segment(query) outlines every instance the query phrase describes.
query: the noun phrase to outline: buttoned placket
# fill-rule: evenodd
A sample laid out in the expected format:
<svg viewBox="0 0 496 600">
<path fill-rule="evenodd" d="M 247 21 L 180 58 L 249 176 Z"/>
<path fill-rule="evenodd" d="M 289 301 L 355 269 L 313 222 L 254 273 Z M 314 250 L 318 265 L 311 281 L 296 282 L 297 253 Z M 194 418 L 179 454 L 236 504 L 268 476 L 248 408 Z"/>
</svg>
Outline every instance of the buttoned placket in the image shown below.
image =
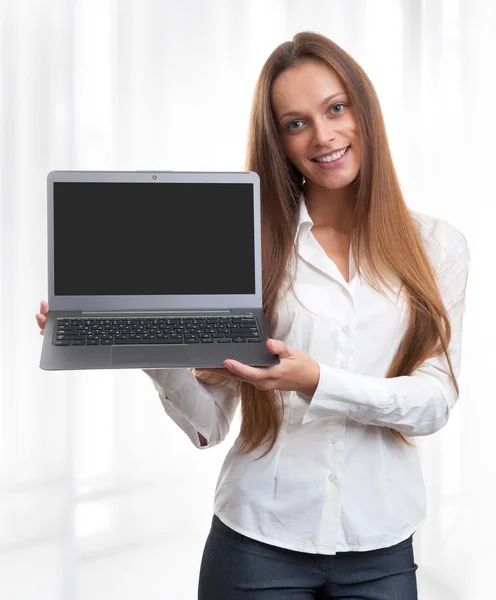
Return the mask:
<svg viewBox="0 0 496 600">
<path fill-rule="evenodd" d="M 344 438 L 346 423 L 346 417 L 337 417 L 329 420 L 329 438 L 330 442 L 328 452 L 329 461 L 326 486 L 328 490 L 325 499 L 325 506 L 322 517 L 319 542 L 323 544 L 329 541 L 329 535 L 336 542 L 339 529 L 339 516 L 341 512 L 341 491 L 344 457 Z M 353 295 L 352 291 L 354 283 L 352 280 L 345 288 L 346 282 L 335 281 L 341 287 L 341 292 L 346 298 L 347 311 L 345 311 L 344 322 L 339 328 L 339 347 L 341 355 L 338 362 L 338 368 L 349 368 L 352 363 L 355 321 Z M 326 274 L 334 279 L 331 275 Z"/>
<path fill-rule="evenodd" d="M 350 282 L 346 282 L 336 265 L 323 249 L 312 234 L 311 235 L 311 224 L 301 231 L 304 242 L 299 245 L 299 253 L 302 258 L 317 268 L 328 278 L 333 280 L 334 284 L 339 286 L 341 294 L 345 297 L 348 308 L 345 322 L 339 328 L 341 355 L 338 360 L 337 368 L 349 369 L 351 365 L 353 352 L 354 310 L 353 289 L 356 284 L 356 272 L 350 244 L 349 265 Z M 318 544 L 328 545 L 331 538 L 336 543 L 340 524 L 341 502 L 341 483 L 344 459 L 344 436 L 346 424 L 346 417 L 337 416 L 329 421 L 329 431 L 330 447 L 328 452 L 329 462 L 326 485 L 328 492 L 325 496 L 320 527 Z"/>
</svg>

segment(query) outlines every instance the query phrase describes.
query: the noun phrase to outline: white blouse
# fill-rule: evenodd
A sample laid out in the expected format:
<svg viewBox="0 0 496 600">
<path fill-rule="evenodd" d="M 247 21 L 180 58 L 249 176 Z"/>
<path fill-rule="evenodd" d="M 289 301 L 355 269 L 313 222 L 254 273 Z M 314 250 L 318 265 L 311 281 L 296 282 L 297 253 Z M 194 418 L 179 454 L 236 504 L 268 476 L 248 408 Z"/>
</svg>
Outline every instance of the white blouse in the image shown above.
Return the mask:
<svg viewBox="0 0 496 600">
<path fill-rule="evenodd" d="M 385 376 L 407 326 L 407 307 L 403 295 L 380 295 L 357 276 L 351 248 L 349 284 L 313 236 L 305 201 L 301 201 L 297 238 L 299 247 L 295 294 L 288 292 L 279 299 L 273 337 L 301 350 L 320 363 L 320 379 L 314 397 L 305 399 L 295 392 L 283 392 L 285 410 L 283 423 L 275 446 L 269 454 L 255 462 L 264 450 L 241 456 L 234 454 L 241 443 L 239 435 L 226 457 L 218 477 L 213 510 L 220 520 L 235 531 L 257 540 L 291 550 L 331 555 L 346 551 L 366 551 L 394 545 L 413 534 L 425 517 L 425 492 L 418 451 L 397 440 L 387 428 L 394 428 L 410 438 L 432 434 L 444 426 L 457 399 L 445 354 L 425 361 L 412 375 L 390 378 Z M 186 369 L 147 369 L 167 414 L 181 427 L 195 446 L 204 450 L 223 441 L 239 404 L 232 381 L 219 388 L 207 388 Z M 455 375 L 459 377 L 465 295 L 470 259 L 465 235 L 444 220 L 410 210 L 438 276 L 438 284 L 451 321 L 452 337 L 449 349 Z M 200 446 L 197 431 L 208 440 L 207 446 Z"/>
</svg>

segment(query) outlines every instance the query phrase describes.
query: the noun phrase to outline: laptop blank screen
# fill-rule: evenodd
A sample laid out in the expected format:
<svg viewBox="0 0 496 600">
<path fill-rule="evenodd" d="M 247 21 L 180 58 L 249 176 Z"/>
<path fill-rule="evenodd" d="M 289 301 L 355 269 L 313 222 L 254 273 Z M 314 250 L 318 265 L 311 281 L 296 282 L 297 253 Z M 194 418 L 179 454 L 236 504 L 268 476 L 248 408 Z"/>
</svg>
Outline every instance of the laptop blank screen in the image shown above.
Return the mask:
<svg viewBox="0 0 496 600">
<path fill-rule="evenodd" d="M 249 183 L 178 183 L 54 182 L 54 295 L 84 296 L 93 295 L 180 295 L 255 294 L 255 263 L 253 185 Z"/>
</svg>

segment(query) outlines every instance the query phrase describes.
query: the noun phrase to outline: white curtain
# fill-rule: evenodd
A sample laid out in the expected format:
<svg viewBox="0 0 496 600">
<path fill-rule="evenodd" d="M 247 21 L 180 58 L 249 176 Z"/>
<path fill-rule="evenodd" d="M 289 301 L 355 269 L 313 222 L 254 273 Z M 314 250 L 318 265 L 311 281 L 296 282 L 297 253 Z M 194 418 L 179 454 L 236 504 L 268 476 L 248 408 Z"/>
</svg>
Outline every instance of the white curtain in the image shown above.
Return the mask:
<svg viewBox="0 0 496 600">
<path fill-rule="evenodd" d="M 152 383 L 141 370 L 48 372 L 38 369 L 42 339 L 34 319 L 41 299 L 47 299 L 46 176 L 50 170 L 243 170 L 248 118 L 256 78 L 270 51 L 299 31 L 313 30 L 334 39 L 366 69 L 378 92 L 402 189 L 410 207 L 447 220 L 466 234 L 472 257 L 465 318 L 460 400 L 444 430 L 419 441 L 428 495 L 428 517 L 414 536 L 420 599 L 486 600 L 494 595 L 496 454 L 493 449 L 495 408 L 494 375 L 496 320 L 494 314 L 495 199 L 491 178 L 496 162 L 496 69 L 496 9 L 493 0 L 413 0 L 372 2 L 353 0 L 250 1 L 210 0 L 5 0 L 0 9 L 0 158 L 1 170 L 0 271 L 0 597 L 11 600 L 195 599 L 201 555 L 211 520 L 213 494 L 218 470 L 239 429 L 239 414 L 225 443 L 200 453 L 166 416 Z M 73 229 L 83 245 L 91 243 L 92 214 L 82 214 Z"/>
</svg>

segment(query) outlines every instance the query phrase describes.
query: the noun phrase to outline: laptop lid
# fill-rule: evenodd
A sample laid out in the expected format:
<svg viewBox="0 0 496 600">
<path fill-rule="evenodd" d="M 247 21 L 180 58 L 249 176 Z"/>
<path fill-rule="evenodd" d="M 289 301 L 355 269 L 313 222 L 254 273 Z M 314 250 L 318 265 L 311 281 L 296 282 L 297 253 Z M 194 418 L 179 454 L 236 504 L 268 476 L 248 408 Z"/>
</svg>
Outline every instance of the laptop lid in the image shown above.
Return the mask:
<svg viewBox="0 0 496 600">
<path fill-rule="evenodd" d="M 104 310 L 115 311 L 262 308 L 260 205 L 260 180 L 256 172 L 184 172 L 52 171 L 47 175 L 48 226 L 48 299 L 51 310 Z"/>
</svg>

